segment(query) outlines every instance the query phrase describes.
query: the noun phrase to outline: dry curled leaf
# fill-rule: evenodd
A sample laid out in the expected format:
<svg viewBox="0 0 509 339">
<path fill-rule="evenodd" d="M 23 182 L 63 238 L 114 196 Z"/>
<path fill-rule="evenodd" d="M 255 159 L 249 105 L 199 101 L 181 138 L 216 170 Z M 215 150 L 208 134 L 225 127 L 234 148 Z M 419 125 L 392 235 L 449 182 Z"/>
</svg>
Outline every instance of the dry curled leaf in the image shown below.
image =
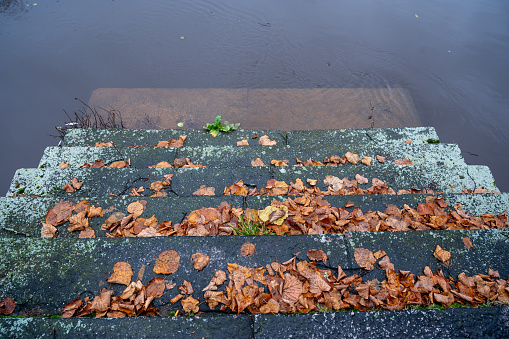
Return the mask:
<svg viewBox="0 0 509 339">
<path fill-rule="evenodd" d="M 368 183 L 368 179 L 364 177 L 359 174 L 356 174 L 355 178 L 358 184 L 366 184 Z"/>
<path fill-rule="evenodd" d="M 64 162 L 62 161 L 59 167 L 60 169 L 64 169 L 69 167 L 69 162 Z"/>
<path fill-rule="evenodd" d="M 325 264 L 326 264 L 328 258 L 327 254 L 320 249 L 313 249 L 307 251 L 307 256 L 310 260 L 315 261 L 322 261 L 324 265 Z"/>
<path fill-rule="evenodd" d="M 268 136 L 265 135 L 259 138 L 259 144 L 264 146 L 271 145 L 275 145 L 278 143 L 274 140 L 270 140 Z"/>
<path fill-rule="evenodd" d="M 97 142 L 95 145 L 95 147 L 113 147 L 115 146 L 112 141 L 108 142 Z"/>
<path fill-rule="evenodd" d="M 145 208 L 144 204 L 143 204 L 139 201 L 135 201 L 137 202 L 130 203 L 127 208 L 128 213 L 133 214 L 133 218 L 135 219 L 142 214 Z"/>
<path fill-rule="evenodd" d="M 265 165 L 260 158 L 256 158 L 255 160 L 251 161 L 251 165 L 254 167 L 261 167 L 265 166 Z"/>
<path fill-rule="evenodd" d="M 373 270 L 374 268 L 373 264 L 377 261 L 376 260 L 373 254 L 370 250 L 362 248 L 356 248 L 354 253 L 354 257 L 356 261 L 359 265 L 367 270 Z"/>
<path fill-rule="evenodd" d="M 193 265 L 195 269 L 199 270 L 199 271 L 206 267 L 210 260 L 210 257 L 201 253 L 196 253 L 192 255 L 190 260 Z"/>
<path fill-rule="evenodd" d="M 170 163 L 163 161 L 164 162 L 160 162 L 153 167 L 157 168 L 173 168 L 173 164 L 172 166 Z"/>
<path fill-rule="evenodd" d="M 5 297 L 0 299 L 0 315 L 11 315 L 15 308 L 15 303 L 14 299 L 7 297 Z"/>
<path fill-rule="evenodd" d="M 177 271 L 179 266 L 180 257 L 176 251 L 172 250 L 163 251 L 159 256 L 156 261 L 153 269 L 154 273 L 159 274 L 171 274 Z"/>
<path fill-rule="evenodd" d="M 128 162 L 123 160 L 121 161 L 116 161 L 109 165 L 111 166 L 108 167 L 113 168 L 127 168 L 128 166 Z"/>
<path fill-rule="evenodd" d="M 205 185 L 200 185 L 200 188 L 194 192 L 193 191 L 193 195 L 200 196 L 215 196 L 215 188 L 213 187 L 208 187 Z"/>
<path fill-rule="evenodd" d="M 236 145 L 239 146 L 249 146 L 248 141 L 245 137 L 244 139 L 241 139 L 243 140 L 237 142 Z"/>
<path fill-rule="evenodd" d="M 376 158 L 379 163 L 384 163 L 385 161 L 385 157 L 378 155 L 376 155 Z"/>
<path fill-rule="evenodd" d="M 86 216 L 87 212 L 83 211 L 71 216 L 69 220 L 70 226 L 68 229 L 69 232 L 77 231 L 77 230 L 81 231 L 85 229 L 85 228 L 89 226 L 89 220 Z"/>
<path fill-rule="evenodd" d="M 148 284 L 146 288 L 146 295 L 149 297 L 159 298 L 162 297 L 165 287 L 166 284 L 164 279 L 160 277 L 154 277 Z"/>
<path fill-rule="evenodd" d="M 463 240 L 464 245 L 467 250 L 473 247 L 473 245 L 469 237 L 464 237 Z"/>
<path fill-rule="evenodd" d="M 62 318 L 71 318 L 75 313 L 82 305 L 83 303 L 82 299 L 78 298 L 80 299 L 75 299 L 75 300 L 65 305 L 62 313 Z"/>
<path fill-rule="evenodd" d="M 356 165 L 360 160 L 359 156 L 356 154 L 349 152 L 348 151 L 345 155 L 347 161 L 354 165 Z"/>
<path fill-rule="evenodd" d="M 447 251 L 442 249 L 438 244 L 433 254 L 437 259 L 446 264 L 451 257 L 451 253 Z"/>
<path fill-rule="evenodd" d="M 189 313 L 197 313 L 199 310 L 199 301 L 190 296 L 189 297 L 181 301 L 181 304 L 183 308 L 184 312 Z"/>
<path fill-rule="evenodd" d="M 50 224 L 45 223 L 41 223 L 43 224 L 43 227 L 41 229 L 41 237 L 44 238 L 52 238 L 55 236 L 57 229 L 57 228 Z"/>
<path fill-rule="evenodd" d="M 76 178 L 72 178 L 74 179 L 71 179 L 71 183 L 74 189 L 78 189 L 77 190 L 81 188 L 83 184 L 83 182 L 79 182 Z"/>
<path fill-rule="evenodd" d="M 361 163 L 367 166 L 371 166 L 372 158 L 367 156 L 363 156 L 362 161 L 361 159 Z"/>
<path fill-rule="evenodd" d="M 396 165 L 403 166 L 401 165 L 413 166 L 413 165 L 412 161 L 411 161 L 406 158 L 402 159 L 404 160 L 398 159 L 395 160 L 395 165 Z"/>
<path fill-rule="evenodd" d="M 255 252 L 255 245 L 249 242 L 245 242 L 241 247 L 240 251 L 242 256 L 250 256 L 254 254 Z"/>
<path fill-rule="evenodd" d="M 102 217 L 104 213 L 102 207 L 97 207 L 91 206 L 88 213 L 89 218 L 96 217 Z"/>
<path fill-rule="evenodd" d="M 109 277 L 107 281 L 110 283 L 115 283 L 119 284 L 128 285 L 130 284 L 133 273 L 132 268 L 130 264 L 126 262 L 118 262 L 114 265 L 113 270 L 113 274 Z"/>
<path fill-rule="evenodd" d="M 78 237 L 79 238 L 95 238 L 95 230 L 90 227 L 85 227 L 85 229 L 81 231 Z"/>
<path fill-rule="evenodd" d="M 75 191 L 75 190 L 72 186 L 72 185 L 68 183 L 69 184 L 64 185 L 63 189 L 64 189 L 66 193 L 74 193 Z"/>
</svg>

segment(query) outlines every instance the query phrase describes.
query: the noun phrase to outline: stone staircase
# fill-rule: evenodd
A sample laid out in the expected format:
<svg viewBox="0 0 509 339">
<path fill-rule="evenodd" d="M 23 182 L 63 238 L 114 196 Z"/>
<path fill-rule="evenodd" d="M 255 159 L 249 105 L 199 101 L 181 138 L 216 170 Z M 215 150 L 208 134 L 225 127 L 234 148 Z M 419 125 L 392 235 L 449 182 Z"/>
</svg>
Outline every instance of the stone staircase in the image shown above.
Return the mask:
<svg viewBox="0 0 509 339">
<path fill-rule="evenodd" d="M 102 226 L 113 213 L 126 211 L 132 202 L 147 201 L 141 216 L 169 222 L 174 227 L 202 207 L 217 208 L 223 201 L 238 209 L 264 209 L 274 200 L 282 202 L 295 196 L 243 195 L 223 195 L 224 189 L 242 180 L 247 189 L 262 191 L 271 179 L 291 184 L 300 179 L 308 186 L 307 179 L 317 180 L 319 192 L 329 192 L 324 178 L 333 176 L 354 181 L 359 174 L 370 182 L 355 184 L 358 190 L 370 190 L 373 178 L 381 179 L 394 194 L 354 194 L 353 187 L 347 195 L 326 195 L 322 198 L 338 209 L 384 212 L 391 205 L 416 209 L 431 195 L 444 198 L 450 209 L 460 204 L 466 214 L 478 217 L 491 213 L 497 215 L 509 209 L 509 194 L 499 192 L 488 167 L 465 164 L 457 145 L 434 143 L 439 138 L 432 127 L 414 128 L 282 131 L 276 130 L 239 130 L 212 136 L 202 130 L 92 130 L 75 129 L 68 131 L 61 146 L 46 149 L 37 168 L 17 170 L 6 198 L 0 198 L 0 295 L 14 299 L 16 303 L 15 316 L 0 317 L 0 337 L 198 337 L 378 337 L 505 337 L 509 335 L 509 306 L 500 306 L 496 300 L 481 307 L 423 309 L 407 307 L 401 311 L 376 310 L 357 312 L 353 308 L 338 312 L 314 312 L 306 314 L 255 314 L 208 308 L 202 291 L 218 269 L 227 272 L 227 263 L 235 263 L 247 267 L 258 267 L 286 261 L 297 255 L 298 260 L 307 260 L 306 252 L 313 249 L 321 249 L 328 255 L 328 265 L 321 267 L 337 274 L 338 264 L 348 275 L 358 273 L 364 281 L 385 280 L 385 271 L 380 268 L 369 270 L 361 268 L 354 254 L 357 248 L 385 251 L 396 269 L 421 275 L 426 265 L 433 271 L 442 268 L 447 276 L 487 274 L 489 269 L 498 270 L 503 280 L 509 275 L 509 233 L 504 225 L 483 229 L 440 229 L 394 232 L 350 232 L 338 234 L 227 236 L 198 236 L 112 237 Z M 104 287 L 120 295 L 126 286 L 107 282 L 117 262 L 127 262 L 145 286 L 155 277 L 165 278 L 167 290 L 152 302 L 162 317 L 88 318 L 58 318 L 66 304 L 78 298 L 98 296 Z M 51 209 L 63 199 L 77 204 L 83 199 L 108 211 L 101 217 L 90 218 L 89 223 L 95 238 L 78 239 L 80 232 L 67 232 L 68 222 L 58 226 L 55 238 L 41 238 L 41 227 Z M 343 157 L 348 152 L 372 158 L 370 165 L 346 163 L 341 166 L 292 166 L 310 159 L 320 161 L 331 156 Z M 172 303 L 184 281 L 191 282 L 194 292 L 190 295 L 200 301 L 198 313 L 193 316 L 185 315 L 180 301 Z M 169 275 L 155 274 L 153 268 L 159 256 L 165 250 L 175 250 L 180 256 L 180 269 Z M 190 257 L 198 251 L 210 257 L 208 265 L 201 270 L 194 269 Z M 160 141 L 169 141 L 185 134 L 187 138 L 181 148 L 155 147 Z M 451 253 L 450 263 L 442 263 L 432 255 L 437 245 Z M 239 249 L 247 242 L 257 245 L 255 254 L 244 257 Z M 214 188 L 215 196 L 193 195 L 202 185 Z M 83 185 L 70 194 L 64 188 L 74 178 Z M 277 145 L 263 146 L 257 142 L 265 135 Z M 271 160 L 285 160 L 288 166 L 272 166 Z M 254 167 L 250 163 L 258 157 L 266 166 Z M 164 181 L 170 174 L 171 182 L 155 187 L 151 183 Z M 95 147 L 97 143 L 112 142 L 116 147 Z M 172 168 L 153 168 L 163 162 L 176 166 Z M 121 162 L 128 167 L 112 169 L 109 165 Z M 235 146 L 241 139 L 247 139 L 249 146 Z M 467 249 L 464 238 L 470 239 L 474 248 Z M 105 167 L 91 168 L 100 159 Z M 468 303 L 457 297 L 455 305 Z M 376 160 L 378 156 L 386 159 L 383 163 Z M 170 280 L 177 285 L 169 290 Z M 407 165 L 395 165 L 405 159 Z"/>
</svg>

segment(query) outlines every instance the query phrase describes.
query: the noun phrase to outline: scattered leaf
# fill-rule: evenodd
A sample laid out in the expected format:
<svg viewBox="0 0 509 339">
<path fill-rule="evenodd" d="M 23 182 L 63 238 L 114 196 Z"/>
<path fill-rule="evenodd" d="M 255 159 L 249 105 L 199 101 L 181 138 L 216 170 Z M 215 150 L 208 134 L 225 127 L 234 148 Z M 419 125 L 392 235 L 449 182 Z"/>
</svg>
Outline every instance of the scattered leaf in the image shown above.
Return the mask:
<svg viewBox="0 0 509 339">
<path fill-rule="evenodd" d="M 72 178 L 74 179 L 71 179 L 71 183 L 73 187 L 73 188 L 78 190 L 82 187 L 83 183 L 84 182 L 79 182 L 76 178 Z"/>
<path fill-rule="evenodd" d="M 75 299 L 75 300 L 65 305 L 62 313 L 62 318 L 71 318 L 75 313 L 82 305 L 83 303 L 82 299 Z"/>
<path fill-rule="evenodd" d="M 85 227 L 85 229 L 81 231 L 78 237 L 79 238 L 95 238 L 95 230 L 90 227 Z"/>
<path fill-rule="evenodd" d="M 396 159 L 395 161 L 395 165 L 396 165 L 403 166 L 401 165 L 413 166 L 413 165 L 412 161 L 411 161 L 406 158 L 402 159 L 404 160 Z"/>
<path fill-rule="evenodd" d="M 268 136 L 267 135 L 263 135 L 265 136 L 260 137 L 258 142 L 260 143 L 258 144 L 265 146 L 271 145 L 275 145 L 278 143 L 274 140 L 270 140 Z"/>
<path fill-rule="evenodd" d="M 362 161 L 361 159 L 361 163 L 367 166 L 371 166 L 372 158 L 367 156 L 363 156 Z"/>
<path fill-rule="evenodd" d="M 184 312 L 189 313 L 197 313 L 199 310 L 199 301 L 190 296 L 189 297 L 181 301 L 181 304 L 183 308 Z"/>
<path fill-rule="evenodd" d="M 59 167 L 60 169 L 64 169 L 69 167 L 69 162 L 64 162 L 62 161 Z"/>
<path fill-rule="evenodd" d="M 261 167 L 265 166 L 265 165 L 260 158 L 256 158 L 255 160 L 251 161 L 251 165 L 254 167 Z"/>
<path fill-rule="evenodd" d="M 411 144 L 412 142 L 412 140 L 405 140 L 405 144 Z"/>
<path fill-rule="evenodd" d="M 193 191 L 193 195 L 200 196 L 214 196 L 215 194 L 215 188 L 213 187 L 208 187 L 205 185 L 200 185 L 200 188 L 194 192 Z"/>
<path fill-rule="evenodd" d="M 110 283 L 115 283 L 119 284 L 128 285 L 130 284 L 133 273 L 132 268 L 130 264 L 126 262 L 118 262 L 114 265 L 113 270 L 113 274 L 109 277 L 107 281 Z"/>
<path fill-rule="evenodd" d="M 349 152 L 348 151 L 345 155 L 347 161 L 354 165 L 358 165 L 357 164 L 360 160 L 359 156 L 356 154 Z"/>
<path fill-rule="evenodd" d="M 473 247 L 473 245 L 469 237 L 464 237 L 463 240 L 464 245 L 467 250 Z"/>
<path fill-rule="evenodd" d="M 41 237 L 44 238 L 52 238 L 55 236 L 57 229 L 57 228 L 50 224 L 45 223 L 41 223 L 43 224 L 43 227 L 41 229 Z"/>
<path fill-rule="evenodd" d="M 145 206 L 139 201 L 135 201 L 137 202 L 130 203 L 127 208 L 128 213 L 133 214 L 133 218 L 135 219 L 141 215 L 145 209 Z"/>
<path fill-rule="evenodd" d="M 0 298 L 0 315 L 8 315 L 12 314 L 15 309 L 15 303 L 14 299 L 7 297 L 3 297 L 5 298 Z"/>
<path fill-rule="evenodd" d="M 236 145 L 239 146 L 249 146 L 248 141 L 245 137 L 244 139 L 241 139 L 243 140 L 237 142 Z"/>
<path fill-rule="evenodd" d="M 154 277 L 148 284 L 146 288 L 146 294 L 148 297 L 161 298 L 165 289 L 165 281 L 163 278 L 159 277 Z"/>
<path fill-rule="evenodd" d="M 164 275 L 175 273 L 178 269 L 179 265 L 180 257 L 176 251 L 172 250 L 168 250 L 161 253 L 156 261 L 153 269 L 154 273 L 159 274 L 166 274 Z"/>
<path fill-rule="evenodd" d="M 127 168 L 128 166 L 128 162 L 123 160 L 121 161 L 116 161 L 109 165 L 111 166 L 108 167 L 113 168 Z"/>
<path fill-rule="evenodd" d="M 433 254 L 437 259 L 446 264 L 451 257 L 451 253 L 442 249 L 438 244 Z"/>
<path fill-rule="evenodd" d="M 192 255 L 190 260 L 193 265 L 195 269 L 200 271 L 204 268 L 206 267 L 210 260 L 210 257 L 201 253 L 196 253 Z"/>
<path fill-rule="evenodd" d="M 108 142 L 105 142 L 107 143 L 101 142 L 97 142 L 95 145 L 95 147 L 113 147 L 115 146 L 112 141 Z"/>
<path fill-rule="evenodd" d="M 384 163 L 385 161 L 385 157 L 378 155 L 376 155 L 376 158 L 379 163 Z"/>
<path fill-rule="evenodd" d="M 307 256 L 310 260 L 315 261 L 322 261 L 324 265 L 325 264 L 326 264 L 328 258 L 327 254 L 320 249 L 313 249 L 307 251 Z"/>
<path fill-rule="evenodd" d="M 250 256 L 255 254 L 255 245 L 249 242 L 245 242 L 241 247 L 240 251 L 242 256 Z"/>
<path fill-rule="evenodd" d="M 370 250 L 362 248 L 356 248 L 354 253 L 354 257 L 356 261 L 359 265 L 367 270 L 373 270 L 374 268 L 373 264 L 377 261 L 376 260 L 373 254 Z"/>
</svg>

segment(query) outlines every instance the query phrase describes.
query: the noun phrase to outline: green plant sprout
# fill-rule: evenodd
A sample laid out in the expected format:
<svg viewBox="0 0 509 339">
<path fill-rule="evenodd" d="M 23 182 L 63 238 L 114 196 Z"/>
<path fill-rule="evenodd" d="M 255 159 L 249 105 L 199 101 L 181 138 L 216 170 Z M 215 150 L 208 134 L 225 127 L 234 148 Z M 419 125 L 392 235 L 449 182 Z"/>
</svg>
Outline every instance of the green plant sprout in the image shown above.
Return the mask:
<svg viewBox="0 0 509 339">
<path fill-rule="evenodd" d="M 240 125 L 240 123 L 235 124 L 231 124 L 225 121 L 224 125 L 221 124 L 221 116 L 217 115 L 215 119 L 215 123 L 213 124 L 208 124 L 203 128 L 208 131 L 209 131 L 212 136 L 215 137 L 219 134 L 220 131 L 225 132 L 236 130 Z"/>
</svg>

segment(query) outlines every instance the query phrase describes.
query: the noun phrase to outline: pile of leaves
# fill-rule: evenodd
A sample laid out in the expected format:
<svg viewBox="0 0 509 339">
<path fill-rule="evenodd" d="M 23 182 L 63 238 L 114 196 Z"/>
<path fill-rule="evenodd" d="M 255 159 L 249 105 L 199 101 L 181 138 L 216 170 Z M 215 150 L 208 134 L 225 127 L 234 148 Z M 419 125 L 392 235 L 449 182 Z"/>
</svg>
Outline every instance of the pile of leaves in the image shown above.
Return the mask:
<svg viewBox="0 0 509 339">
<path fill-rule="evenodd" d="M 172 225 L 171 221 L 159 222 L 154 214 L 149 218 L 140 217 L 148 203 L 143 199 L 132 203 L 127 206 L 127 213 L 115 212 L 106 219 L 101 229 L 108 232 L 106 236 L 117 237 L 190 236 L 238 235 L 238 230 L 247 225 L 256 234 L 265 234 L 262 229 L 278 235 L 309 234 L 333 234 L 349 232 L 366 231 L 378 232 L 385 231 L 442 230 L 508 228 L 509 224 L 506 212 L 496 215 L 489 213 L 479 217 L 467 215 L 460 204 L 446 211 L 449 205 L 444 199 L 431 196 L 426 197 L 426 203 L 418 203 L 416 210 L 406 205 L 401 209 L 394 205 L 390 205 L 383 211 L 372 211 L 364 212 L 359 208 L 348 209 L 356 206 L 348 201 L 343 208 L 334 207 L 320 196 L 302 196 L 294 199 L 290 198 L 284 201 L 275 201 L 262 210 L 234 208 L 226 202 L 222 202 L 217 208 L 202 208 L 191 212 L 179 223 Z M 61 201 L 48 211 L 41 232 L 41 237 L 54 237 L 57 231 L 57 226 L 69 221 L 69 232 L 80 231 L 79 238 L 95 237 L 95 232 L 89 225 L 89 217 L 102 216 L 104 212 L 101 207 L 90 206 L 89 201 L 83 200 L 75 205 L 69 201 Z"/>
<path fill-rule="evenodd" d="M 206 303 L 209 309 L 222 311 L 258 313 L 303 313 L 342 310 L 357 310 L 364 311 L 376 309 L 401 310 L 408 306 L 423 307 L 438 304 L 447 307 L 455 303 L 474 306 L 491 302 L 509 304 L 509 280 L 501 279 L 499 272 L 490 268 L 487 273 L 468 276 L 461 272 L 456 279 L 445 274 L 443 268 L 433 272 L 427 265 L 418 277 L 409 271 L 397 271 L 384 251 L 373 252 L 364 248 L 355 248 L 354 257 L 359 267 L 355 268 L 356 274 L 347 275 L 341 266 L 331 267 L 328 255 L 320 249 L 307 250 L 307 260 L 298 260 L 299 252 L 292 258 L 282 263 L 276 261 L 264 266 L 250 268 L 233 263 L 227 263 L 228 274 L 222 270 L 216 270 L 208 285 L 202 289 L 203 297 L 191 297 L 195 292 L 191 283 L 185 280 L 179 288 L 180 293 L 169 301 L 174 304 L 180 301 L 184 313 L 199 313 L 201 304 Z M 105 288 L 94 298 L 77 299 L 64 306 L 63 313 L 64 318 L 94 314 L 96 318 L 105 317 L 111 318 L 159 315 L 157 308 L 151 304 L 154 299 L 162 297 L 165 291 L 173 289 L 177 284 L 156 276 L 145 286 L 142 282 L 145 266 L 141 268 L 136 282 L 132 280 L 133 273 L 131 265 L 126 262 L 117 262 L 113 268 L 113 274 L 106 280 L 112 284 L 121 284 L 127 286 L 120 296 L 113 296 L 114 291 Z M 154 264 L 153 273 L 165 275 L 176 273 L 179 269 L 180 257 L 176 251 L 168 250 L 161 253 Z M 201 253 L 191 255 L 191 262 L 196 270 L 201 270 L 208 265 L 210 257 Z M 364 282 L 362 275 L 376 268 L 383 270 L 387 279 L 381 281 L 374 279 Z M 434 252 L 435 258 L 445 265 L 451 257 L 451 253 L 437 246 Z M 239 249 L 243 256 L 254 255 L 255 245 L 247 242 Z"/>
<path fill-rule="evenodd" d="M 234 230 L 244 219 L 252 224 L 257 225 L 260 230 L 264 228 L 278 235 L 307 234 L 333 234 L 349 232 L 366 231 L 378 232 L 385 231 L 440 230 L 503 228 L 508 228 L 509 224 L 506 211 L 498 215 L 490 214 L 484 214 L 479 217 L 467 215 L 459 204 L 447 212 L 448 203 L 442 198 L 428 196 L 425 203 L 419 203 L 416 210 L 406 205 L 401 209 L 393 205 L 388 205 L 385 211 L 371 211 L 364 213 L 358 208 L 354 208 L 351 212 L 345 208 L 355 207 L 353 203 L 346 203 L 344 208 L 331 207 L 330 203 L 319 196 L 314 197 L 304 196 L 283 201 L 273 201 L 271 205 L 262 210 L 247 209 L 243 210 L 235 208 L 224 202 L 217 208 L 201 208 L 190 213 L 181 223 L 175 224 L 174 229 L 177 235 L 188 235 L 201 236 L 234 234 Z"/>
</svg>

